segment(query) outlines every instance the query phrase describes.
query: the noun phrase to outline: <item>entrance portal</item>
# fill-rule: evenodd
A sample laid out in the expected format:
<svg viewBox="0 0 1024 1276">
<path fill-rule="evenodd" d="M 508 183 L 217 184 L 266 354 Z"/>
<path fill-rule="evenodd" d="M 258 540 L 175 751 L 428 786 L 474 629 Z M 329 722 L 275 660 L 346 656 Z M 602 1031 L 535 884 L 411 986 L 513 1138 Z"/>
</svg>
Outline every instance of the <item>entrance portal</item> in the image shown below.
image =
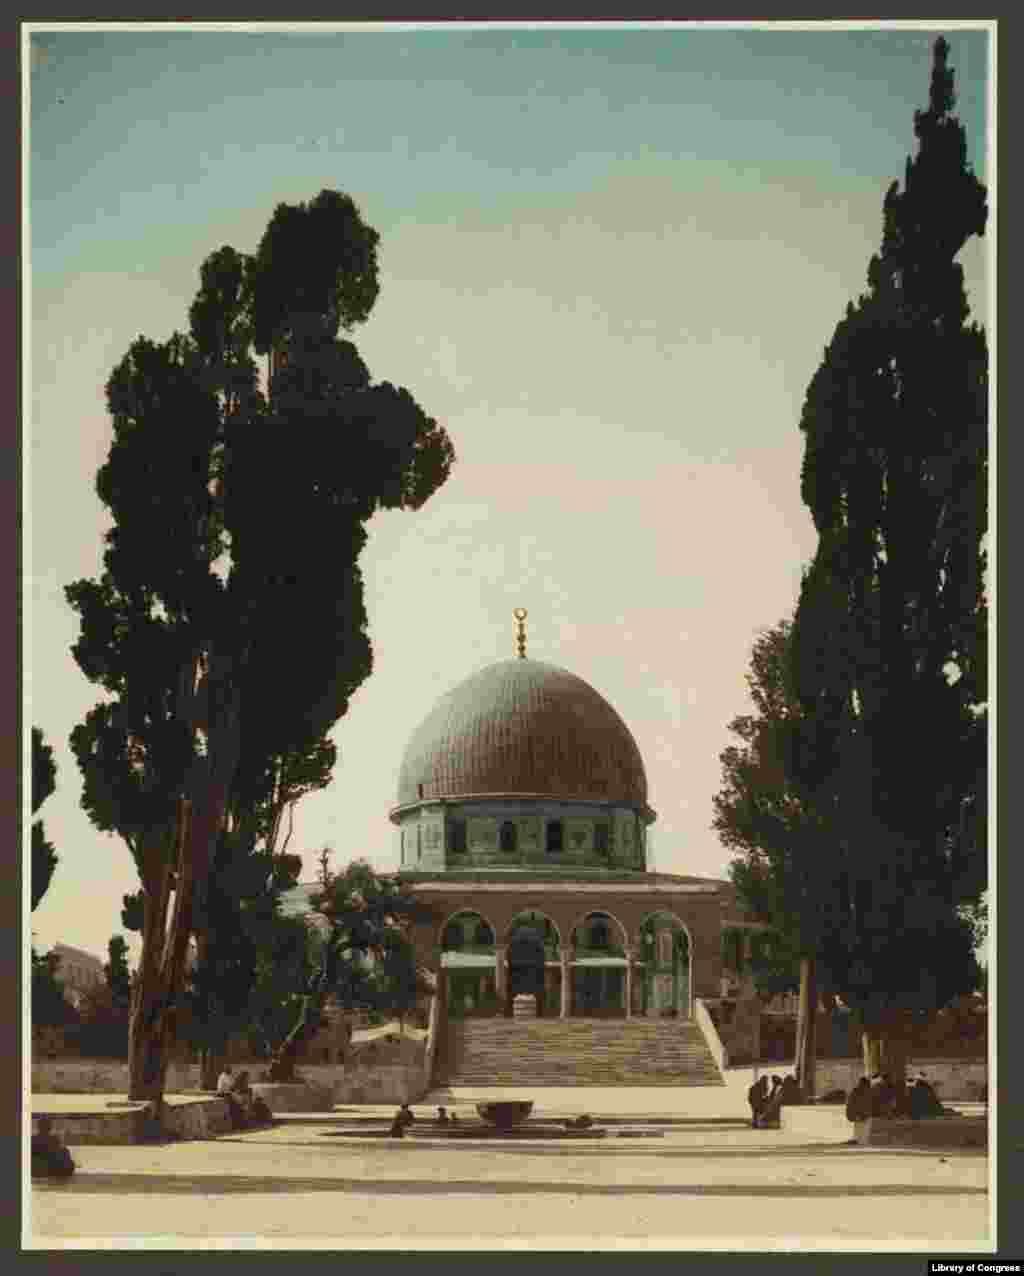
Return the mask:
<svg viewBox="0 0 1024 1276">
<path fill-rule="evenodd" d="M 535 997 L 537 1017 L 542 1017 L 544 1013 L 544 994 L 545 950 L 543 934 L 539 928 L 529 923 L 520 923 L 511 933 L 508 948 L 508 974 L 504 1012 L 507 1018 L 513 1015 L 513 1001 L 516 996 L 526 994 Z"/>
<path fill-rule="evenodd" d="M 625 1013 L 625 970 L 623 966 L 591 965 L 576 964 L 572 969 L 572 981 L 573 1011 L 575 1015 L 588 1018 L 622 1018 Z"/>
<path fill-rule="evenodd" d="M 624 943 L 625 935 L 622 925 L 606 912 L 596 911 L 584 917 L 573 930 L 572 939 L 574 960 L 571 965 L 572 1012 L 576 1016 L 590 1018 L 619 1018 L 628 1016 L 627 997 L 631 991 L 627 975 L 628 960 Z"/>
</svg>

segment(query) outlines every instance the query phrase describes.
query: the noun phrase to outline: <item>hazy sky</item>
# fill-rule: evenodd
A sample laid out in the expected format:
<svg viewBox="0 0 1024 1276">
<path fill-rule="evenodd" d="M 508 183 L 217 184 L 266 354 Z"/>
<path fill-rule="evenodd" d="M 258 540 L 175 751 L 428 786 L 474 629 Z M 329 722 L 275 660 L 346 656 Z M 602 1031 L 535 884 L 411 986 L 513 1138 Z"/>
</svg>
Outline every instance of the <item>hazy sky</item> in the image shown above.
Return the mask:
<svg viewBox="0 0 1024 1276">
<path fill-rule="evenodd" d="M 58 788 L 41 812 L 61 863 L 30 925 L 41 948 L 61 940 L 103 954 L 137 874 L 124 843 L 94 830 L 79 807 L 80 778 L 66 739 L 98 697 L 69 656 L 78 629 L 62 587 L 100 570 L 104 516 L 92 483 L 111 440 L 102 386 L 138 333 L 159 340 L 185 326 L 202 259 L 222 244 L 253 251 L 277 202 L 309 199 L 325 186 L 349 192 L 381 236 L 382 296 L 356 340 L 374 376 L 405 385 L 450 430 L 459 458 L 450 480 L 420 513 L 377 515 L 362 560 L 376 667 L 335 732 L 340 758 L 331 786 L 299 806 L 290 850 L 303 852 L 308 879 L 325 843 L 339 866 L 361 855 L 383 868 L 397 867 L 390 810 L 404 743 L 440 693 L 482 666 L 514 654 L 512 608 L 528 607 L 528 654 L 569 668 L 603 692 L 632 729 L 646 763 L 658 870 L 723 876 L 728 857 L 709 826 L 729 720 L 750 707 L 744 677 L 756 634 L 790 614 L 816 537 L 799 493 L 802 396 L 846 303 L 864 288 L 867 261 L 880 242 L 882 196 L 913 150 L 913 111 L 926 105 L 934 30 L 718 30 L 676 29 L 279 32 L 35 30 L 29 72 L 30 371 L 26 441 L 26 722 L 41 726 L 58 759 Z M 984 179 L 988 37 L 983 31 L 946 29 L 972 164 Z M 962 256 L 977 317 L 985 319 L 986 244 L 972 241 Z"/>
</svg>

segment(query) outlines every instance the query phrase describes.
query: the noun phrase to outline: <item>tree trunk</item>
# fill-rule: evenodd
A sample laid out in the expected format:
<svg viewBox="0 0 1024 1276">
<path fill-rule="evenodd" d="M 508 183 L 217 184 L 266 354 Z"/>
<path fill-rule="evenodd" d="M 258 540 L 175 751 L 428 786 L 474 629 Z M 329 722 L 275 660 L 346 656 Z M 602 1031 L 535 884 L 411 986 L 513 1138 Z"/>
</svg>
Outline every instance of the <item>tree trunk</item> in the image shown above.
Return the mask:
<svg viewBox="0 0 1024 1276">
<path fill-rule="evenodd" d="M 878 1073 L 885 1073 L 897 1087 L 905 1084 L 909 1047 L 904 1019 L 897 1011 L 885 1015 L 862 1032 L 862 1040 L 865 1075 L 869 1077 Z"/>
<path fill-rule="evenodd" d="M 269 1080 L 279 1082 L 291 1082 L 295 1080 L 295 1068 L 301 1047 L 313 1034 L 312 1023 L 319 1020 L 319 1012 L 325 999 L 323 995 L 311 994 L 303 998 L 302 1007 L 298 1020 L 282 1043 L 273 1054 L 268 1071 Z"/>
<path fill-rule="evenodd" d="M 162 1097 L 159 1082 L 159 1059 L 153 1048 L 153 1034 L 162 1004 L 162 990 L 160 978 L 160 959 L 165 940 L 171 874 L 163 841 L 165 833 L 143 852 L 149 867 L 143 885 L 143 939 L 139 971 L 132 997 L 129 1036 L 129 1098 L 133 1100 L 151 1100 Z"/>
<path fill-rule="evenodd" d="M 869 1078 L 882 1071 L 882 1063 L 881 1036 L 876 1028 L 865 1028 L 862 1032 L 862 1048 L 864 1075 Z"/>
<path fill-rule="evenodd" d="M 812 956 L 801 959 L 795 1067 L 796 1076 L 805 1103 L 813 1100 L 815 1093 L 817 1005 L 817 982 L 816 959 Z"/>
<path fill-rule="evenodd" d="M 900 1015 L 893 1015 L 885 1026 L 885 1033 L 882 1039 L 882 1069 L 898 1087 L 905 1085 L 909 1052 L 909 1045 L 904 1017 Z"/>
</svg>

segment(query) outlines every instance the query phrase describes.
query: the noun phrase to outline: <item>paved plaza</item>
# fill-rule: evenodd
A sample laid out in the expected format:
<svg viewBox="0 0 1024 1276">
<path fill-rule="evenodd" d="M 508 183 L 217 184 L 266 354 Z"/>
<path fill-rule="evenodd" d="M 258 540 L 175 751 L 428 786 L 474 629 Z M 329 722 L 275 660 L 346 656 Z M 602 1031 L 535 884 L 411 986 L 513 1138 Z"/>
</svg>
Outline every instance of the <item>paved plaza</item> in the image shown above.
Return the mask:
<svg viewBox="0 0 1024 1276">
<path fill-rule="evenodd" d="M 34 1184 L 29 1195 L 34 1244 L 88 1246 L 102 1239 L 128 1248 L 155 1242 L 188 1247 L 232 1239 L 236 1247 L 303 1244 L 331 1248 L 605 1248 L 620 1244 L 669 1249 L 863 1249 L 987 1251 L 989 1246 L 988 1159 L 982 1152 L 853 1147 L 841 1107 L 805 1110 L 793 1128 L 755 1132 L 742 1122 L 749 1072 L 734 1070 L 725 1088 L 531 1090 L 535 1117 L 553 1119 L 585 1112 L 608 1120 L 606 1137 L 591 1139 L 450 1140 L 427 1128 L 438 1102 L 470 1121 L 478 1098 L 518 1097 L 517 1090 L 438 1091 L 416 1106 L 415 1138 L 379 1138 L 380 1124 L 394 1109 L 359 1106 L 318 1114 L 289 1114 L 271 1128 L 195 1142 L 142 1146 L 83 1146 L 72 1148 L 79 1170 L 68 1184 Z M 76 1096 L 38 1096 L 36 1110 L 69 1102 Z M 92 1103 L 109 1102 L 113 1096 L 91 1096 Z"/>
</svg>

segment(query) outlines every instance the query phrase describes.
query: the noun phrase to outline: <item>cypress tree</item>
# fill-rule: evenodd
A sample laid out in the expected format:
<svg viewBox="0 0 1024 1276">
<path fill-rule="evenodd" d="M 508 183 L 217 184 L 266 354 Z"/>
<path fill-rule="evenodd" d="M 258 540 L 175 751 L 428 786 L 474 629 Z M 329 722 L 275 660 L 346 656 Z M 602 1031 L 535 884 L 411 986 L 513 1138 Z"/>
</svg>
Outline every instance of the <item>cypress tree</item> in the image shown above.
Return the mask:
<svg viewBox="0 0 1024 1276">
<path fill-rule="evenodd" d="M 977 984 L 971 929 L 961 912 L 985 887 L 984 841 L 980 834 L 986 768 L 987 349 L 984 331 L 969 316 L 958 253 L 971 236 L 985 233 L 986 191 L 968 163 L 965 133 L 957 118 L 947 41 L 936 40 L 928 108 L 915 114 L 916 153 L 885 195 L 882 245 L 869 264 L 867 290 L 840 320 L 809 387 L 800 424 L 806 440 L 801 489 L 819 536 L 817 553 L 804 579 L 792 637 L 793 678 L 810 730 L 792 751 L 790 767 L 838 827 L 822 957 L 844 1000 L 858 1011 L 865 1031 L 865 1067 L 903 1073 L 906 1015 L 932 1009 Z"/>
</svg>

